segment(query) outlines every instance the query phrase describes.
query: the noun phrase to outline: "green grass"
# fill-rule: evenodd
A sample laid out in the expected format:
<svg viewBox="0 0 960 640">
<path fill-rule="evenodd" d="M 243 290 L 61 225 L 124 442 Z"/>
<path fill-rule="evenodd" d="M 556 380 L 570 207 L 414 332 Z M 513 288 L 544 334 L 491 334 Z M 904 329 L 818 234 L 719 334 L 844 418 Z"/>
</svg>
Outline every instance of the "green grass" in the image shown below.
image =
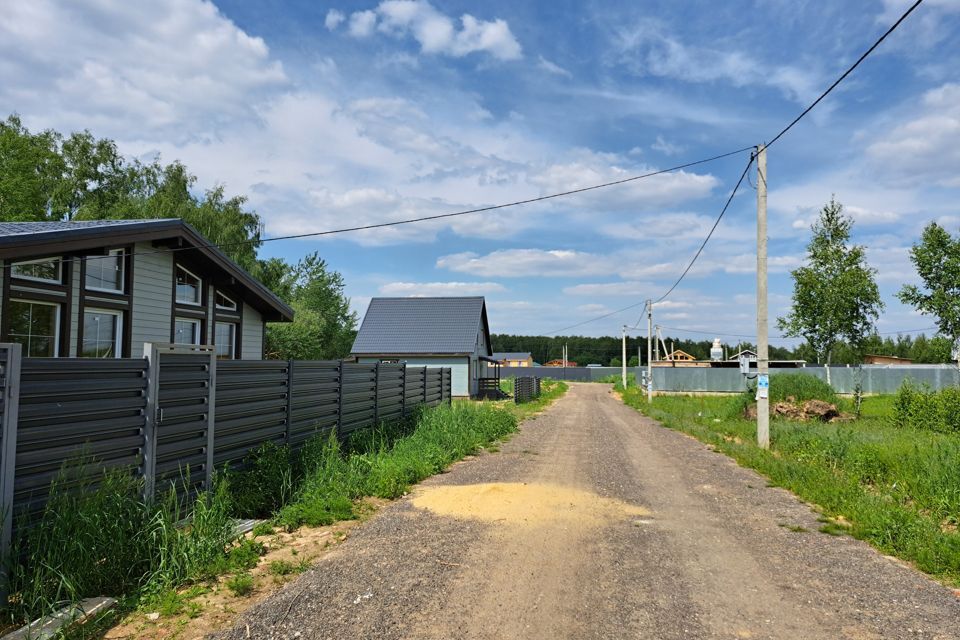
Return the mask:
<svg viewBox="0 0 960 640">
<path fill-rule="evenodd" d="M 443 406 L 420 412 L 410 428 L 382 429 L 352 441 L 345 452 L 335 437 L 313 445 L 305 455 L 305 480 L 294 500 L 280 511 L 277 521 L 289 530 L 304 524 L 317 526 L 355 517 L 354 500 L 364 496 L 395 498 L 406 492 L 411 485 L 446 468 L 449 464 L 514 431 L 518 421 L 512 412 L 499 409 L 490 403 L 456 402 L 449 406 Z"/>
<path fill-rule="evenodd" d="M 661 422 L 664 426 L 686 432 L 766 475 L 772 485 L 786 488 L 819 507 L 828 518 L 822 530 L 831 534 L 848 534 L 867 541 L 884 552 L 914 563 L 919 569 L 951 583 L 960 582 L 960 536 L 955 532 L 960 508 L 960 435 L 899 427 L 894 423 L 893 397 L 865 397 L 862 418 L 852 423 L 801 423 L 779 420 L 771 421 L 771 451 L 764 451 L 755 445 L 755 423 L 735 416 L 730 406 L 740 401 L 736 398 L 672 396 L 657 397 L 650 406 L 640 391 L 632 388 L 624 394 L 625 402 Z M 842 526 L 833 519 L 840 516 L 850 526 Z"/>
</svg>

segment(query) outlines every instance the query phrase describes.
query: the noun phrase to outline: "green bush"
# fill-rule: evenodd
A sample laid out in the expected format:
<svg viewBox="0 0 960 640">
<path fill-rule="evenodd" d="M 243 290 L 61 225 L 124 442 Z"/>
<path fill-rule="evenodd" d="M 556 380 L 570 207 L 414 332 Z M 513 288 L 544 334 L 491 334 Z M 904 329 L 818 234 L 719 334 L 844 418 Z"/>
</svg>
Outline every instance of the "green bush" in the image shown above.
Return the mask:
<svg viewBox="0 0 960 640">
<path fill-rule="evenodd" d="M 791 398 L 797 402 L 804 402 L 810 400 L 820 400 L 834 404 L 838 404 L 838 397 L 832 387 L 824 381 L 813 375 L 794 373 L 780 373 L 770 376 L 769 399 L 771 403 L 784 402 Z M 748 390 L 741 394 L 731 403 L 729 416 L 741 416 L 748 407 L 756 402 L 756 382 L 754 381 Z"/>
<path fill-rule="evenodd" d="M 960 432 L 960 389 L 952 387 L 933 392 L 927 385 L 918 386 L 908 379 L 899 388 L 894 401 L 894 423 L 901 428 L 909 428 L 949 433 Z"/>
</svg>

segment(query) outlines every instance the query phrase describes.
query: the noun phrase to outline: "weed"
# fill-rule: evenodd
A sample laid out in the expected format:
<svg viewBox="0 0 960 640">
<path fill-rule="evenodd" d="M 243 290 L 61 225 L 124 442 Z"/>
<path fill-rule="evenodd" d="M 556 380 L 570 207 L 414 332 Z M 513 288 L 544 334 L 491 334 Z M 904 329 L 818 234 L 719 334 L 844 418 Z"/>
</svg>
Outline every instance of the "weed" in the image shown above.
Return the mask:
<svg viewBox="0 0 960 640">
<path fill-rule="evenodd" d="M 270 573 L 277 576 L 285 576 L 302 573 L 310 567 L 308 563 L 304 558 L 301 561 L 295 564 L 291 562 L 283 560 L 276 560 L 271 562 L 269 569 Z"/>
<path fill-rule="evenodd" d="M 275 530 L 271 522 L 266 521 L 255 524 L 250 534 L 254 537 L 260 537 L 274 534 Z"/>
<path fill-rule="evenodd" d="M 259 562 L 260 557 L 266 553 L 266 548 L 262 543 L 251 539 L 244 539 L 236 546 L 229 551 L 227 566 L 230 570 L 247 570 L 255 568 Z"/>
<path fill-rule="evenodd" d="M 246 572 L 242 572 L 232 576 L 226 581 L 226 585 L 233 595 L 237 597 L 244 597 L 252 593 L 254 586 L 254 579 L 252 575 Z"/>
<path fill-rule="evenodd" d="M 272 516 L 290 497 L 294 481 L 293 474 L 293 465 L 289 448 L 270 442 L 266 442 L 255 449 L 243 459 L 240 471 L 233 472 L 231 480 L 235 516 L 243 518 L 263 518 Z"/>
</svg>

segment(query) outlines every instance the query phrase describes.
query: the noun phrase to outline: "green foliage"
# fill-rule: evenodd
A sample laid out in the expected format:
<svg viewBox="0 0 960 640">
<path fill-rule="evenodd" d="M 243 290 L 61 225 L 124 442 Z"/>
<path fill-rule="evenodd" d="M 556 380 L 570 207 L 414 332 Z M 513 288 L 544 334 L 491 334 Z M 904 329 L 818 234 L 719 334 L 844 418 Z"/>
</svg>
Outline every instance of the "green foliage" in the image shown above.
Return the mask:
<svg viewBox="0 0 960 640">
<path fill-rule="evenodd" d="M 266 553 L 266 548 L 262 543 L 249 538 L 244 538 L 237 545 L 230 549 L 227 558 L 227 565 L 230 570 L 249 570 L 255 568 L 259 562 L 260 557 Z"/>
<path fill-rule="evenodd" d="M 254 537 L 260 537 L 274 534 L 275 530 L 273 526 L 270 522 L 261 522 L 256 524 L 252 530 L 250 534 Z"/>
<path fill-rule="evenodd" d="M 786 401 L 790 398 L 797 402 L 804 402 L 808 400 L 820 400 L 834 404 L 839 403 L 836 393 L 830 385 L 816 376 L 796 373 L 778 373 L 770 376 L 769 401 L 773 403 Z M 756 402 L 756 387 L 753 385 L 741 394 L 730 404 L 731 416 L 742 416 L 746 408 Z"/>
<path fill-rule="evenodd" d="M 341 274 L 328 268 L 327 263 L 314 253 L 307 256 L 294 266 L 285 265 L 276 259 L 261 264 L 258 274 L 264 282 L 295 309 L 294 323 L 274 323 L 267 326 L 266 351 L 269 358 L 312 360 L 341 358 L 348 355 L 356 334 L 357 317 L 350 309 L 350 300 L 344 294 L 344 282 Z"/>
<path fill-rule="evenodd" d="M 950 339 L 952 345 L 960 338 L 960 238 L 956 239 L 934 221 L 924 229 L 920 242 L 911 248 L 911 259 L 923 283 L 923 288 L 912 285 L 905 285 L 898 294 L 898 298 L 905 304 L 910 304 L 923 314 L 935 316 L 939 332 Z"/>
<path fill-rule="evenodd" d="M 254 579 L 249 573 L 243 572 L 232 576 L 226 581 L 226 585 L 233 595 L 237 597 L 243 597 L 252 593 L 254 586 Z"/>
<path fill-rule="evenodd" d="M 821 211 L 819 219 L 812 227 L 813 234 L 807 250 L 807 264 L 790 272 L 794 280 L 793 304 L 788 315 L 777 320 L 777 326 L 788 336 L 804 338 L 819 362 L 831 364 L 833 349 L 842 338 L 856 351 L 860 351 L 865 341 L 874 331 L 875 322 L 884 306 L 875 281 L 875 270 L 867 265 L 864 247 L 849 244 L 852 219 L 842 214 L 842 205 L 832 199 Z"/>
<path fill-rule="evenodd" d="M 639 389 L 629 389 L 624 401 L 669 427 L 691 434 L 768 477 L 771 484 L 789 489 L 824 512 L 827 533 L 844 533 L 867 541 L 885 552 L 914 563 L 925 572 L 953 581 L 960 580 L 960 535 L 954 530 L 960 506 L 960 435 L 899 428 L 891 419 L 895 403 L 888 397 L 865 397 L 863 403 L 863 418 L 853 423 L 799 423 L 779 420 L 771 424 L 771 451 L 756 447 L 755 422 L 731 417 L 730 403 L 736 399 L 673 396 L 656 398 L 650 407 Z"/>
<path fill-rule="evenodd" d="M 609 362 L 609 366 L 614 367 L 620 367 L 622 366 L 622 362 L 620 358 L 614 357 L 615 358 L 611 358 Z"/>
<path fill-rule="evenodd" d="M 21 535 L 15 542 L 10 580 L 11 605 L 7 612 L 10 621 L 19 622 L 35 618 L 63 605 L 86 597 L 138 593 L 159 594 L 174 585 L 207 577 L 225 560 L 225 548 L 235 538 L 226 484 L 219 481 L 213 492 L 196 497 L 188 527 L 181 526 L 185 515 L 177 495 L 171 494 L 149 504 L 142 500 L 143 485 L 122 470 L 98 471 L 90 463 L 78 462 L 64 468 L 52 484 L 51 499 L 33 527 L 20 527 Z"/>
<path fill-rule="evenodd" d="M 275 560 L 270 563 L 269 571 L 272 575 L 281 576 L 285 576 L 302 573 L 309 568 L 309 564 L 304 560 L 296 564 L 283 560 Z"/>
<path fill-rule="evenodd" d="M 16 115 L 12 115 L 5 121 L 0 121 L 0 221 L 34 221 L 60 218 L 55 203 L 57 192 L 65 167 L 63 160 L 58 151 L 60 136 L 49 130 L 31 135 Z"/>
<path fill-rule="evenodd" d="M 636 355 L 632 355 L 628 360 L 627 365 L 629 367 L 638 367 L 640 363 L 639 358 L 640 357 Z"/>
<path fill-rule="evenodd" d="M 269 518 L 287 501 L 291 494 L 293 482 L 293 467 L 288 447 L 266 442 L 249 453 L 244 459 L 241 465 L 241 470 L 231 474 L 230 483 L 235 515 L 241 518 Z"/>
<path fill-rule="evenodd" d="M 908 379 L 899 388 L 894 401 L 895 412 L 893 420 L 896 425 L 902 428 L 909 428 L 949 433 L 960 433 L 960 389 L 951 387 L 936 392 L 925 386 L 917 386 Z"/>
</svg>

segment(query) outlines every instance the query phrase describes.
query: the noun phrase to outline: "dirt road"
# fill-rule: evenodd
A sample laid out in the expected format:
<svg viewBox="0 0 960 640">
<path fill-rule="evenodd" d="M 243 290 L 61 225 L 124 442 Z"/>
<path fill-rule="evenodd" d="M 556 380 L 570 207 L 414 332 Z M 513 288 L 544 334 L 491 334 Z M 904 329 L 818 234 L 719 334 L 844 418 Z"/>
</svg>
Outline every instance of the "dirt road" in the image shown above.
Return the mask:
<svg viewBox="0 0 960 640">
<path fill-rule="evenodd" d="M 960 638 L 960 601 L 952 591 L 853 539 L 819 533 L 815 514 L 786 491 L 767 487 L 763 478 L 683 435 L 663 428 L 621 404 L 605 384 L 574 384 L 566 397 L 525 426 L 501 451 L 468 460 L 419 486 L 411 495 L 387 507 L 326 560 L 244 616 L 235 627 L 218 637 L 241 638 L 752 638 L 815 639 Z"/>
</svg>

